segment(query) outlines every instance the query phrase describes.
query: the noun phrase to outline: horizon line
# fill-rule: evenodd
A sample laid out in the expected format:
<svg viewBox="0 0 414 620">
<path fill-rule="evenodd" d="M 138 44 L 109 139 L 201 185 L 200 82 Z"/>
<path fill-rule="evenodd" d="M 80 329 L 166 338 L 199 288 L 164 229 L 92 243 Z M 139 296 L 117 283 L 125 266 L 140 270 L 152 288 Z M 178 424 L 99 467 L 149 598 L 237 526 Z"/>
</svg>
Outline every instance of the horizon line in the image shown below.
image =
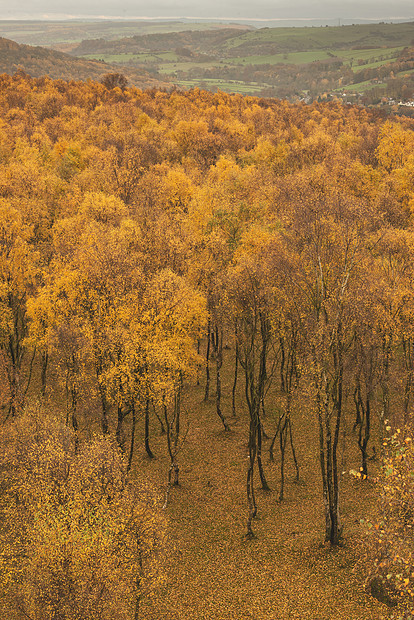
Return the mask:
<svg viewBox="0 0 414 620">
<path fill-rule="evenodd" d="M 258 22 L 267 21 L 297 21 L 301 22 L 320 21 L 333 21 L 342 20 L 346 21 L 357 20 L 378 22 L 383 21 L 401 20 L 414 21 L 414 16 L 360 17 L 355 16 L 349 17 L 344 17 L 340 16 L 334 17 L 285 17 L 281 18 L 275 17 L 265 17 L 261 18 L 255 17 L 238 17 L 230 16 L 219 17 L 179 16 L 131 16 L 129 17 L 117 15 L 83 15 L 61 14 L 52 15 L 48 14 L 44 14 L 40 17 L 4 17 L 0 16 L 0 21 L 57 21 L 86 20 L 107 21 L 111 20 L 128 21 L 148 21 L 165 20 L 169 21 L 173 20 L 177 21 L 184 20 L 213 21 L 233 21 L 237 22 L 244 21 Z"/>
</svg>

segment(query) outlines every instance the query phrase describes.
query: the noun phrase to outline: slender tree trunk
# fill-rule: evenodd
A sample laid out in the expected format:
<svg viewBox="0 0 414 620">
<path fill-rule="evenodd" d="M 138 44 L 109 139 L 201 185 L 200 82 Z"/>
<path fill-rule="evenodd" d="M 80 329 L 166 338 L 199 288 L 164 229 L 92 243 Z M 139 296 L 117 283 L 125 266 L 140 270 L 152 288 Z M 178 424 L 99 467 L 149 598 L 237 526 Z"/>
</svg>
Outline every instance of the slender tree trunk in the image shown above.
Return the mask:
<svg viewBox="0 0 414 620">
<path fill-rule="evenodd" d="M 237 323 L 235 326 L 235 350 L 234 373 L 234 377 L 232 391 L 232 413 L 235 418 L 236 415 L 236 393 L 238 376 L 239 354 L 239 348 L 237 328 Z"/>
<path fill-rule="evenodd" d="M 101 401 L 102 412 L 101 421 L 102 432 L 105 436 L 109 431 L 108 414 L 108 405 L 106 397 L 105 391 L 101 383 L 100 376 L 101 375 L 97 374 L 98 389 Z"/>
<path fill-rule="evenodd" d="M 284 341 L 282 337 L 279 338 L 279 339 L 281 355 L 280 372 L 280 377 L 281 391 L 284 392 L 286 388 L 285 383 L 285 352 Z"/>
<path fill-rule="evenodd" d="M 358 446 L 361 452 L 361 473 L 368 478 L 368 443 L 370 438 L 371 422 L 371 406 L 372 366 L 372 358 L 371 356 L 370 366 L 367 370 L 368 376 L 365 377 L 365 400 L 363 399 L 360 372 L 356 375 L 356 386 L 354 392 L 354 399 L 356 411 L 356 419 L 354 425 L 354 431 L 358 426 Z M 362 350 L 360 355 L 363 355 Z"/>
<path fill-rule="evenodd" d="M 32 377 L 33 371 L 34 360 L 36 355 L 36 346 L 33 350 L 32 355 L 30 361 L 28 375 L 27 377 L 25 389 L 22 391 L 22 395 L 20 401 L 20 406 L 23 407 L 25 402 L 26 397 L 30 386 Z"/>
<path fill-rule="evenodd" d="M 339 478 L 338 455 L 338 449 L 342 416 L 343 394 L 343 370 L 342 347 L 342 326 L 340 322 L 337 329 L 337 337 L 335 345 L 334 360 L 336 383 L 334 394 L 334 402 L 335 422 L 334 437 L 332 447 L 332 468 L 333 490 L 332 516 L 331 539 L 330 538 L 331 545 L 335 546 L 339 544 L 342 532 L 339 509 Z"/>
<path fill-rule="evenodd" d="M 404 337 L 403 342 L 404 361 L 407 374 L 406 377 L 404 392 L 404 426 L 407 426 L 409 422 L 409 409 L 411 397 L 413 382 L 413 371 L 412 344 L 410 338 L 406 339 Z"/>
<path fill-rule="evenodd" d="M 299 467 L 298 463 L 294 446 L 293 438 L 292 425 L 291 420 L 289 420 L 289 430 L 290 442 L 292 453 L 293 458 L 296 472 L 296 482 L 300 481 L 299 480 Z"/>
<path fill-rule="evenodd" d="M 7 417 L 16 417 L 18 407 L 23 404 L 19 402 L 20 388 L 20 374 L 22 363 L 24 358 L 25 350 L 22 344 L 22 340 L 25 334 L 25 330 L 21 326 L 23 319 L 18 315 L 15 317 L 13 334 L 9 336 L 7 344 L 4 349 L 8 360 L 6 367 L 10 393 L 8 411 Z"/>
<path fill-rule="evenodd" d="M 180 383 L 176 394 L 175 401 L 175 421 L 174 444 L 174 464 L 173 462 L 174 470 L 174 486 L 179 486 L 179 467 L 176 460 L 176 456 L 178 452 L 178 448 L 180 433 L 181 402 L 182 381 L 180 376 Z"/>
<path fill-rule="evenodd" d="M 136 418 L 135 403 L 136 402 L 132 401 L 131 406 L 132 421 L 131 426 L 131 435 L 129 455 L 128 460 L 127 471 L 129 472 L 131 469 L 134 450 L 135 438 L 136 422 Z"/>
<path fill-rule="evenodd" d="M 197 355 L 200 355 L 200 338 L 198 338 L 197 341 Z M 200 377 L 198 372 L 197 374 L 197 386 L 201 385 L 200 384 Z"/>
<path fill-rule="evenodd" d="M 361 452 L 362 457 L 361 472 L 367 479 L 368 476 L 368 469 L 367 464 L 368 456 L 368 452 L 367 448 L 370 437 L 371 412 L 370 403 L 370 398 L 368 394 L 367 395 L 365 405 L 365 415 L 364 432 L 361 425 L 359 435 L 359 445 Z"/>
<path fill-rule="evenodd" d="M 145 429 L 144 434 L 144 439 L 145 449 L 147 454 L 150 459 L 154 458 L 154 454 L 151 450 L 149 442 L 149 417 L 150 399 L 146 398 L 145 409 L 145 416 L 144 425 Z"/>
<path fill-rule="evenodd" d="M 264 395 L 262 395 L 260 403 L 261 413 L 264 419 L 266 416 L 266 412 L 265 408 Z M 268 438 L 265 433 L 263 428 L 262 427 L 263 435 L 266 438 Z"/>
<path fill-rule="evenodd" d="M 173 470 L 175 458 L 172 446 L 171 431 L 171 426 L 170 422 L 168 418 L 168 412 L 167 405 L 163 402 L 163 408 L 165 421 L 166 431 L 167 446 L 168 452 L 170 459 L 170 465 L 168 474 L 168 478 L 165 496 L 165 501 L 162 509 L 166 509 L 168 505 L 171 488 L 171 475 Z"/>
<path fill-rule="evenodd" d="M 247 473 L 246 490 L 247 494 L 248 506 L 247 533 L 246 534 L 247 538 L 254 538 L 254 533 L 252 527 L 252 521 L 255 517 L 257 513 L 257 508 L 254 489 L 254 466 L 256 458 L 257 448 L 257 440 L 256 438 L 257 426 L 253 418 L 252 420 L 251 418 L 249 434 L 249 465 Z"/>
<path fill-rule="evenodd" d="M 296 473 L 296 481 L 299 481 L 299 469 L 293 442 L 291 415 L 293 390 L 297 388 L 299 379 L 296 366 L 296 333 L 293 329 L 291 334 L 292 338 L 288 342 L 289 346 L 287 356 L 284 352 L 284 365 L 285 371 L 283 374 L 283 384 L 285 388 L 286 400 L 285 411 L 279 418 L 278 424 L 269 449 L 270 460 L 273 461 L 273 452 L 275 441 L 279 434 L 280 458 L 280 484 L 279 501 L 283 501 L 284 496 L 286 445 L 287 447 L 288 435 Z"/>
<path fill-rule="evenodd" d="M 206 358 L 205 366 L 206 376 L 206 380 L 204 400 L 207 402 L 209 398 L 210 380 L 210 370 L 209 363 L 210 357 L 211 335 L 211 326 L 209 320 L 208 325 L 207 337 Z"/>
<path fill-rule="evenodd" d="M 9 388 L 10 392 L 9 400 L 9 404 L 7 417 L 15 417 L 17 412 L 17 400 L 19 388 L 19 373 L 14 363 L 9 371 L 8 369 Z"/>
<path fill-rule="evenodd" d="M 216 410 L 217 414 L 221 421 L 225 430 L 228 431 L 230 430 L 225 417 L 222 412 L 221 405 L 221 369 L 223 361 L 223 334 L 221 329 L 219 334 L 219 330 L 216 327 L 216 335 L 214 343 L 215 354 L 216 360 Z"/>
<path fill-rule="evenodd" d="M 356 379 L 356 384 L 353 395 L 355 406 L 355 410 L 356 414 L 355 421 L 353 427 L 353 431 L 355 431 L 357 427 L 362 425 L 363 421 L 363 403 L 361 395 L 360 377 L 358 373 L 355 379 Z"/>
<path fill-rule="evenodd" d="M 329 458 L 328 453 L 327 443 L 325 435 L 325 420 L 328 416 L 326 397 L 326 390 L 324 390 L 324 382 L 325 377 L 323 372 L 319 368 L 315 347 L 313 347 L 313 361 L 315 369 L 313 380 L 315 391 L 315 398 L 319 435 L 319 459 L 322 482 L 322 487 L 325 522 L 325 542 L 329 541 L 331 536 L 330 500 L 328 486 L 328 462 Z"/>
<path fill-rule="evenodd" d="M 287 439 L 288 420 L 285 416 L 284 423 L 281 428 L 280 433 L 280 452 L 281 456 L 280 467 L 280 483 L 279 502 L 283 501 L 284 497 L 284 486 L 285 478 L 284 474 L 285 460 L 285 451 Z"/>
<path fill-rule="evenodd" d="M 254 406 L 256 410 L 253 415 L 257 427 L 256 431 L 257 451 L 258 468 L 263 490 L 270 490 L 264 473 L 261 455 L 262 449 L 262 426 L 260 416 L 260 408 L 263 402 L 265 386 L 267 375 L 266 369 L 267 349 L 269 337 L 269 326 L 267 320 L 262 316 L 260 316 L 261 340 L 260 364 L 255 397 L 253 400 Z"/>
<path fill-rule="evenodd" d="M 141 590 L 141 578 L 139 574 L 138 575 L 136 579 L 136 591 L 137 591 L 135 603 L 134 616 L 134 620 L 139 620 L 140 610 L 140 606 L 142 597 Z M 139 553 L 139 565 L 142 572 L 143 563 L 140 550 Z"/>
<path fill-rule="evenodd" d="M 139 620 L 140 611 L 141 595 L 138 593 L 136 597 L 134 615 L 134 620 Z"/>
<path fill-rule="evenodd" d="M 71 417 L 72 427 L 75 432 L 79 431 L 78 430 L 77 408 L 77 392 L 76 388 L 72 385 L 71 392 Z"/>
<path fill-rule="evenodd" d="M 413 380 L 413 370 L 411 369 L 408 374 L 405 384 L 404 393 L 404 426 L 407 427 L 409 420 L 409 408 L 411 396 Z"/>
<path fill-rule="evenodd" d="M 118 445 L 123 453 L 125 452 L 125 439 L 123 429 L 123 422 L 126 414 L 121 404 L 118 401 L 117 413 L 117 417 L 116 438 Z"/>
<path fill-rule="evenodd" d="M 165 429 L 164 424 L 160 416 L 161 415 L 158 415 L 154 402 L 152 402 L 153 410 L 154 414 L 156 417 L 160 425 L 160 431 L 161 435 L 165 434 L 166 430 Z"/>
<path fill-rule="evenodd" d="M 66 364 L 66 379 L 65 383 L 66 393 L 66 405 L 67 409 L 66 418 L 66 424 L 69 425 L 69 418 L 72 427 L 76 434 L 78 430 L 77 408 L 78 400 L 78 393 L 77 384 L 78 366 L 75 354 L 72 354 Z"/>
<path fill-rule="evenodd" d="M 381 384 L 382 391 L 383 411 L 383 419 L 390 421 L 390 410 L 389 387 L 389 370 L 391 358 L 391 336 L 384 334 L 383 339 L 382 347 L 383 357 L 383 368 Z M 392 422 L 395 427 L 395 421 L 393 418 Z"/>
<path fill-rule="evenodd" d="M 279 502 L 283 501 L 284 497 L 285 469 L 285 455 L 288 436 L 290 434 L 290 441 L 298 478 L 298 469 L 295 452 L 294 452 L 291 428 L 291 399 L 292 401 L 291 387 L 292 375 L 289 379 L 286 383 L 287 390 L 286 397 L 286 411 L 283 424 L 280 429 L 280 451 L 281 455 L 280 470 L 280 485 Z M 293 368 L 292 370 L 292 374 L 293 376 Z"/>
<path fill-rule="evenodd" d="M 263 490 L 270 491 L 270 488 L 267 482 L 264 471 L 262 461 L 262 425 L 259 417 L 257 424 L 258 424 L 257 433 L 257 459 L 259 472 L 262 488 Z"/>
<path fill-rule="evenodd" d="M 244 362 L 246 400 L 248 407 L 250 417 L 249 434 L 249 465 L 247 473 L 246 487 L 248 507 L 247 532 L 246 536 L 251 539 L 254 535 L 252 527 L 252 521 L 257 513 L 257 508 L 254 490 L 254 466 L 259 454 L 261 451 L 261 431 L 260 410 L 261 400 L 264 392 L 266 377 L 266 364 L 267 350 L 270 334 L 270 327 L 268 321 L 265 316 L 259 313 L 260 335 L 260 345 L 259 368 L 257 377 L 254 370 L 254 361 L 247 356 Z M 263 488 L 269 488 L 264 474 L 261 458 L 258 464 L 259 471 Z"/>
<path fill-rule="evenodd" d="M 373 345 L 368 349 L 365 349 L 361 341 L 357 342 L 361 361 L 361 367 L 358 372 L 356 378 L 356 387 L 354 393 L 354 401 L 356 405 L 357 417 L 354 428 L 358 425 L 358 445 L 361 452 L 361 472 L 363 476 L 368 477 L 368 469 L 367 465 L 368 457 L 368 444 L 370 439 L 371 417 L 371 402 L 373 389 L 374 371 L 374 358 L 375 354 Z M 364 377 L 364 386 L 365 396 L 363 397 L 361 378 L 362 373 Z"/>
<path fill-rule="evenodd" d="M 325 512 L 325 540 L 333 546 L 339 545 L 341 534 L 341 527 L 339 511 L 339 483 L 337 455 L 342 414 L 343 371 L 342 348 L 342 326 L 339 321 L 336 329 L 334 342 L 330 346 L 330 352 L 333 376 L 328 379 L 326 371 L 320 368 L 315 348 L 313 354 L 315 369 L 314 383 L 316 394 L 316 404 L 319 428 L 319 441 L 320 463 L 323 487 L 323 497 Z M 325 350 L 325 343 L 321 340 L 320 347 Z"/>
<path fill-rule="evenodd" d="M 281 425 L 283 420 L 285 416 L 285 412 L 279 416 L 278 424 L 276 430 L 269 448 L 269 453 L 270 461 L 274 462 L 274 445 L 277 437 L 280 431 Z"/>
<path fill-rule="evenodd" d="M 317 392 L 316 396 L 319 431 L 319 456 L 322 478 L 323 496 L 323 500 L 325 515 L 325 541 L 329 541 L 331 536 L 330 501 L 328 487 L 328 477 L 327 472 L 328 468 L 327 464 L 328 458 L 328 451 L 326 446 L 324 418 L 326 417 L 326 405 L 323 401 L 322 392 L 322 377 L 320 376 L 317 380 Z"/>
<path fill-rule="evenodd" d="M 47 382 L 47 374 L 49 358 L 49 355 L 47 351 L 43 351 L 41 357 L 41 395 L 43 399 L 45 397 Z"/>
<path fill-rule="evenodd" d="M 179 467 L 176 459 L 179 448 L 180 422 L 181 396 L 181 387 L 182 383 L 181 379 L 175 396 L 174 407 L 174 412 L 172 420 L 168 420 L 168 409 L 166 403 L 164 402 L 163 407 L 166 431 L 167 448 L 170 459 L 170 465 L 168 473 L 168 478 L 163 509 L 167 508 L 170 494 L 172 486 L 177 486 L 179 483 Z"/>
</svg>

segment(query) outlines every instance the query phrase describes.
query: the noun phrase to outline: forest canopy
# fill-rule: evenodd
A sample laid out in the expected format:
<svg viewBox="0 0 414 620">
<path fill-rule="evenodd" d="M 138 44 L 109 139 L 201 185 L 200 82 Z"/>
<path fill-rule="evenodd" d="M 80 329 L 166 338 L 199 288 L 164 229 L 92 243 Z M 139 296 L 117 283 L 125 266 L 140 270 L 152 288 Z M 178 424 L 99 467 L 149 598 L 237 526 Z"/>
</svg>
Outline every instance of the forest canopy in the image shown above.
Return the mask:
<svg viewBox="0 0 414 620">
<path fill-rule="evenodd" d="M 244 428 L 245 534 L 253 539 L 262 496 L 256 491 L 276 486 L 279 503 L 286 497 L 286 464 L 291 457 L 299 481 L 301 464 L 294 446 L 301 431 L 298 415 L 308 421 L 306 440 L 316 457 L 320 483 L 321 531 L 330 546 L 339 546 L 348 526 L 340 511 L 344 452 L 352 453 L 355 477 L 362 484 L 374 476 L 370 462 L 384 452 L 384 437 L 410 427 L 412 417 L 414 276 L 414 121 L 337 103 L 307 105 L 221 93 L 142 90 L 125 85 L 32 78 L 20 72 L 0 77 L 0 395 L 5 437 L 35 424 L 27 413 L 40 398 L 43 417 L 53 407 L 49 430 L 51 458 L 73 463 L 73 479 L 42 480 L 47 506 L 37 506 L 30 484 L 36 446 L 26 447 L 28 478 L 5 457 L 2 467 L 4 493 L 15 484 L 30 508 L 23 519 L 18 501 L 6 517 L 32 534 L 34 541 L 50 535 L 36 530 L 37 510 L 72 510 L 82 513 L 70 535 L 87 536 L 78 526 L 90 518 L 79 505 L 77 468 L 88 470 L 96 458 L 116 458 L 126 480 L 134 471 L 139 440 L 152 460 L 151 433 L 155 423 L 164 435 L 167 463 L 164 509 L 171 503 L 171 492 L 185 474 L 180 470 L 181 451 L 198 412 L 185 409 L 185 397 L 193 390 L 207 402 L 213 398 L 218 429 L 229 436 L 238 415 Z M 23 575 L 17 563 L 11 572 L 3 557 L 0 570 L 12 611 L 40 617 L 33 594 L 28 602 L 12 587 Z M 409 611 L 412 601 L 412 574 L 407 568 L 391 595 Z M 102 512 L 110 525 L 116 520 L 115 499 L 120 511 L 131 500 L 121 483 Z M 125 574 L 117 580 L 116 590 L 133 615 L 127 591 L 140 601 L 140 586 Z M 163 525 L 154 503 L 149 521 L 162 539 Z M 127 540 L 122 539 L 131 571 L 139 571 Z M 27 592 L 36 587 L 31 563 L 26 568 Z M 269 483 L 269 463 L 278 462 L 277 482 Z M 57 500 L 52 484 L 62 485 L 64 500 Z M 41 517 L 47 526 L 54 517 L 47 513 Z M 10 458 L 17 446 L 6 447 Z"/>
</svg>

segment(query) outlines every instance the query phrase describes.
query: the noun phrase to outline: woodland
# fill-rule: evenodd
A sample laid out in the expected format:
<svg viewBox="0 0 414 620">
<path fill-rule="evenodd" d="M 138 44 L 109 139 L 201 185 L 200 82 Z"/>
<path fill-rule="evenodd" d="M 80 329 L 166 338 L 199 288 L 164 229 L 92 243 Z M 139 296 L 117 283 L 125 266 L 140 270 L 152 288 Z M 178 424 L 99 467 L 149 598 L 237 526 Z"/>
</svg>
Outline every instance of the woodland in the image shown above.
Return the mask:
<svg viewBox="0 0 414 620">
<path fill-rule="evenodd" d="M 91 79 L 101 81 L 107 73 L 116 72 L 116 68 L 104 62 L 74 58 L 65 53 L 40 47 L 19 44 L 14 41 L 0 37 L 0 73 L 7 73 L 11 75 L 20 70 L 33 77 L 40 77 L 46 75 L 52 78 L 70 80 L 84 80 Z M 123 71 L 123 75 L 133 84 L 142 88 L 156 87 L 160 88 L 168 86 L 166 82 L 155 79 L 147 71 L 131 68 Z"/>
<path fill-rule="evenodd" d="M 216 92 L 127 88 L 123 75 L 107 75 L 102 83 L 32 78 L 22 71 L 0 77 L 0 608 L 9 620 L 217 619 L 410 620 L 414 607 L 414 453 L 412 429 L 414 364 L 414 120 L 337 102 L 306 104 Z"/>
</svg>

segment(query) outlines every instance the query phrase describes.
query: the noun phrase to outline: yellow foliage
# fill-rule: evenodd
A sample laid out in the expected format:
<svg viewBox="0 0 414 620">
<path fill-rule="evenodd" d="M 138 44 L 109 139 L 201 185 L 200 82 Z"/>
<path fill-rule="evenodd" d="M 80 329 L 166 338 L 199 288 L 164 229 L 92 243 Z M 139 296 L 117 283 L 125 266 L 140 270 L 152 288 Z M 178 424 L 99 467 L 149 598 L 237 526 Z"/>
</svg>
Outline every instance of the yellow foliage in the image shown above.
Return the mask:
<svg viewBox="0 0 414 620">
<path fill-rule="evenodd" d="M 392 121 L 388 121 L 381 127 L 379 143 L 377 149 L 377 154 L 380 164 L 389 172 L 396 168 L 401 168 L 411 156 L 414 145 L 414 136 L 412 131 L 405 129 L 398 123 Z"/>
<path fill-rule="evenodd" d="M 118 198 L 114 196 L 109 196 L 101 192 L 87 192 L 84 196 L 81 204 L 79 207 L 79 214 L 84 218 L 94 220 L 103 224 L 119 225 L 121 219 L 128 216 L 128 211 L 124 203 Z"/>
<path fill-rule="evenodd" d="M 0 575 L 2 607 L 23 613 L 34 620 L 51 620 L 58 615 L 69 619 L 112 620 L 132 617 L 141 597 L 158 585 L 163 577 L 160 553 L 165 545 L 165 527 L 152 493 L 143 485 L 127 483 L 126 465 L 112 441 L 104 438 L 98 438 L 84 444 L 77 441 L 73 432 L 35 407 L 24 416 L 3 428 L 0 439 L 3 453 L 2 483 L 4 491 L 1 499 L 5 523 L 1 532 Z"/>
</svg>

